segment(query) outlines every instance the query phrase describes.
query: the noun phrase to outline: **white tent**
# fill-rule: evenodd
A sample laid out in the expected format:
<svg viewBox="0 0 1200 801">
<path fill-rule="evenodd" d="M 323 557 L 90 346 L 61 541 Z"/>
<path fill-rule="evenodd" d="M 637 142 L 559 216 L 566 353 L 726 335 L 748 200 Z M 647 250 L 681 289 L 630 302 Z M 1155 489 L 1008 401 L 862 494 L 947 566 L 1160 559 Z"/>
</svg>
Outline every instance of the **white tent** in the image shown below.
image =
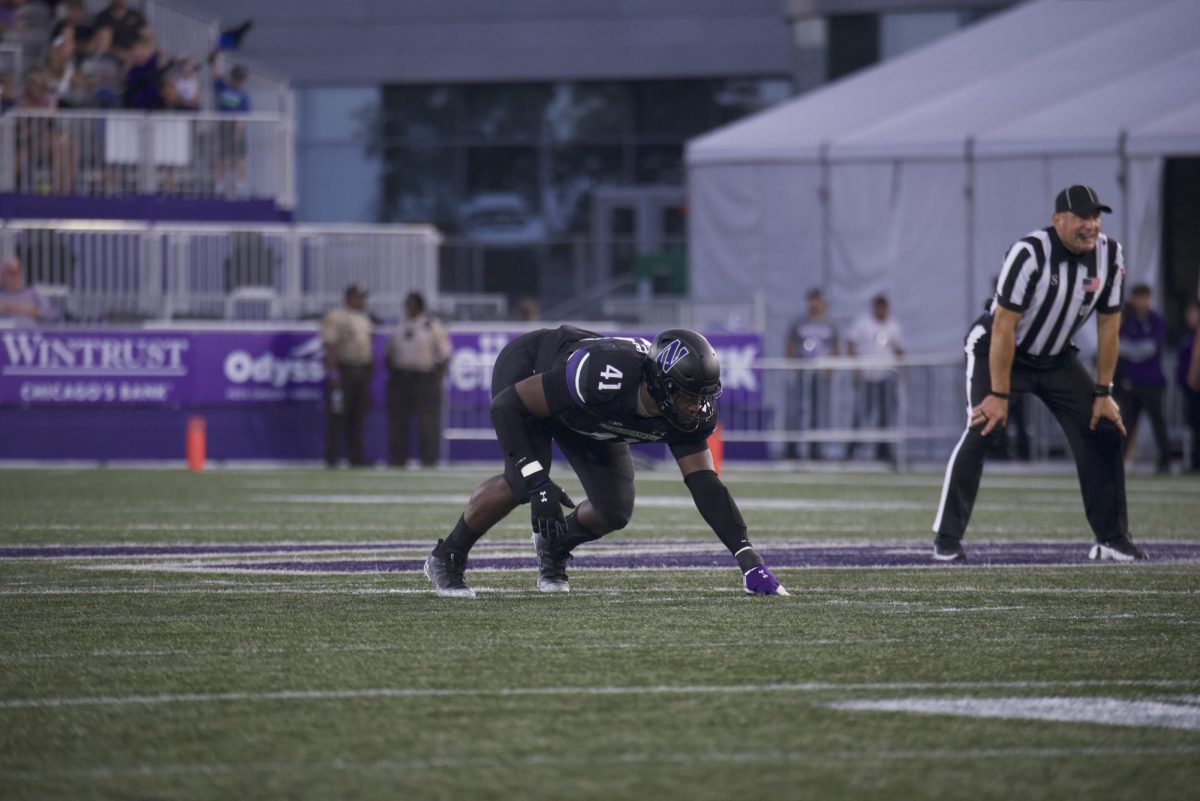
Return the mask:
<svg viewBox="0 0 1200 801">
<path fill-rule="evenodd" d="M 1161 174 L 1166 155 L 1200 155 L 1200 3 L 1195 0 L 1044 0 L 1015 7 L 961 33 L 690 142 L 688 149 L 691 275 L 694 298 L 701 301 L 739 300 L 759 291 L 767 298 L 768 352 L 779 352 L 787 323 L 802 311 L 807 288 L 824 287 L 835 317 L 848 318 L 866 310 L 871 295 L 888 293 L 912 351 L 946 352 L 958 346 L 969 322 L 981 311 L 1006 246 L 1029 231 L 1049 224 L 1054 193 L 1070 183 L 1090 183 L 1116 213 L 1104 221 L 1105 230 L 1123 242 L 1132 279 L 1157 284 L 1161 229 Z"/>
</svg>

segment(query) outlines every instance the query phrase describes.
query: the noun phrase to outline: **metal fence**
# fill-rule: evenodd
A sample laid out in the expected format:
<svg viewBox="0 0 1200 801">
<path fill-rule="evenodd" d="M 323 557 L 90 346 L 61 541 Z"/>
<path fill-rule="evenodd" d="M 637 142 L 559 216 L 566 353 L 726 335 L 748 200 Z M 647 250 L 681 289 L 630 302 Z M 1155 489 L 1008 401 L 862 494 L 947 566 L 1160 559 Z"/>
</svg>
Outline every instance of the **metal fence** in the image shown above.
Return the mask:
<svg viewBox="0 0 1200 801">
<path fill-rule="evenodd" d="M 875 463 L 904 470 L 914 465 L 943 465 L 966 425 L 966 389 L 962 354 L 940 355 L 908 355 L 901 362 L 851 357 L 834 357 L 806 360 L 760 357 L 751 368 L 758 391 L 748 394 L 727 393 L 718 403 L 725 442 L 758 444 L 760 458 L 790 459 L 809 464 Z M 1029 451 L 1022 454 L 1017 423 L 1010 409 L 1009 425 L 994 436 L 993 460 L 1068 461 L 1073 458 L 1063 431 L 1047 408 L 1031 396 L 1023 397 L 1023 427 Z M 490 440 L 495 438 L 488 407 L 448 404 L 445 411 L 447 439 Z M 1190 463 L 1179 392 L 1172 386 L 1167 395 L 1168 426 L 1173 446 Z M 1141 449 L 1143 460 L 1151 463 L 1148 440 Z M 1142 439 L 1149 440 L 1148 431 L 1142 431 Z"/>
<path fill-rule="evenodd" d="M 416 290 L 438 305 L 438 233 L 433 227 L 416 225 L 294 225 L 156 224 L 107 221 L 10 221 L 0 224 L 0 258 L 19 257 L 25 266 L 27 280 L 54 304 L 64 324 L 92 325 L 156 320 L 280 320 L 313 318 L 342 302 L 342 291 L 349 282 L 359 282 L 371 291 L 370 310 L 383 319 L 400 319 L 406 294 Z"/>
<path fill-rule="evenodd" d="M 287 207 L 294 197 L 290 122 L 283 115 L 258 113 L 235 115 L 208 113 L 50 111 L 18 109 L 0 117 L 0 192 L 110 197 L 144 194 L 199 198 L 265 198 Z"/>
</svg>

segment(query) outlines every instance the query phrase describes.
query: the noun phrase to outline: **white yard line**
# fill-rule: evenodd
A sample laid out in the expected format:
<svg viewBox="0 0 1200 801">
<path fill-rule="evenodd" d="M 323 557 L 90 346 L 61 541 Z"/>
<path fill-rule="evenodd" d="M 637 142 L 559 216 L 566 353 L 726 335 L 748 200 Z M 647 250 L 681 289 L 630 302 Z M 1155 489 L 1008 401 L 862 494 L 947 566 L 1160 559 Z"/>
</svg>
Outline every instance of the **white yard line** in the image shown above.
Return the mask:
<svg viewBox="0 0 1200 801">
<path fill-rule="evenodd" d="M 1188 704 L 1176 704 L 1151 701 L 1096 697 L 1052 697 L 1048 698 L 1008 697 L 1004 698 L 907 698 L 872 700 L 847 700 L 827 704 L 831 708 L 846 711 L 902 712 L 917 714 L 991 719 L 1032 720 L 1061 723 L 1087 723 L 1139 727 L 1165 728 L 1200 731 L 1200 707 Z"/>
<path fill-rule="evenodd" d="M 0 775 L 18 779 L 55 780 L 65 777 L 96 779 L 182 775 L 212 776 L 282 774 L 292 777 L 318 773 L 408 773 L 420 771 L 443 771 L 447 769 L 485 769 L 521 766 L 532 768 L 580 768 L 592 766 L 651 765 L 810 765 L 824 762 L 931 761 L 957 762 L 974 760 L 1175 758 L 1200 754 L 1200 746 L 1126 747 L 1081 747 L 962 749 L 947 748 L 887 750 L 825 750 L 689 752 L 640 751 L 605 755 L 564 756 L 552 754 L 494 757 L 484 755 L 444 756 L 421 759 L 364 761 L 340 758 L 326 760 L 180 763 L 143 764 L 128 766 L 71 767 L 59 765 L 44 769 L 0 768 Z"/>
<path fill-rule="evenodd" d="M 413 647 L 408 644 L 349 644 L 318 643 L 298 646 L 275 646 L 255 645 L 217 649 L 202 648 L 194 649 L 104 649 L 0 654 L 0 664 L 16 664 L 58 661 L 72 662 L 88 659 L 131 659 L 269 656 L 301 654 L 410 653 Z M 700 650 L 745 649 L 746 641 L 710 642 L 655 640 L 644 642 L 506 642 L 506 647 L 523 650 L 564 652 L 575 651 L 642 650 Z M 940 642 L 959 645 L 1004 645 L 1040 642 L 1115 642 L 1160 641 L 1158 633 L 1115 635 L 1065 633 L 1022 636 L 940 638 Z M 783 648 L 833 647 L 920 647 L 911 640 L 894 638 L 827 639 L 772 639 L 756 640 L 756 646 Z M 439 645 L 438 651 L 478 653 L 479 647 L 475 645 Z M 1162 700 L 1200 703 L 1200 695 L 1190 696 L 1184 695 Z"/>
<path fill-rule="evenodd" d="M 111 696 L 56 697 L 0 699 L 0 708 L 49 708 L 83 706 L 147 706 L 181 703 L 308 701 L 401 698 L 593 696 L 722 695 L 773 693 L 820 693 L 838 691 L 917 691 L 1003 689 L 1076 689 L 1121 687 L 1144 688 L 1188 688 L 1200 686 L 1200 680 L 1109 679 L 1105 680 L 1064 680 L 952 682 L 810 682 L 727 685 L 571 686 L 494 688 L 428 688 L 396 687 L 349 689 L 248 691 Z"/>
</svg>

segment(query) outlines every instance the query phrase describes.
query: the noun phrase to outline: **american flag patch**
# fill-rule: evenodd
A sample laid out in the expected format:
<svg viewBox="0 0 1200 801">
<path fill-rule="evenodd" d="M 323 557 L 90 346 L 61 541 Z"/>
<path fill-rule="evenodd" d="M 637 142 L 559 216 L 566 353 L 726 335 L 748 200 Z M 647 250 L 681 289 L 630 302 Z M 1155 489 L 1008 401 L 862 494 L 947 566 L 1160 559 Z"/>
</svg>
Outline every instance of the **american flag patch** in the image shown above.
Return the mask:
<svg viewBox="0 0 1200 801">
<path fill-rule="evenodd" d="M 1100 290 L 1102 285 L 1100 279 L 1097 277 L 1089 277 L 1084 280 L 1082 285 L 1084 292 L 1096 292 Z"/>
</svg>

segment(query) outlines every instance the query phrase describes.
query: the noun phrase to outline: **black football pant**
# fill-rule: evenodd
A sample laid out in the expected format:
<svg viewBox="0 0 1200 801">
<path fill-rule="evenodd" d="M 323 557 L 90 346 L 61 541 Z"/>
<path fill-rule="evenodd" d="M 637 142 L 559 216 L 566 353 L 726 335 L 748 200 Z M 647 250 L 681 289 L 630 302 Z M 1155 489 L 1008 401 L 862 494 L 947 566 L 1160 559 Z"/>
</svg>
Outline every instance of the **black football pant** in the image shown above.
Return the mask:
<svg viewBox="0 0 1200 801">
<path fill-rule="evenodd" d="M 1095 430 L 1090 429 L 1094 381 L 1072 351 L 1065 351 L 1050 364 L 1035 366 L 1015 359 L 1011 377 L 1011 393 L 1030 393 L 1042 400 L 1062 427 L 1075 459 L 1086 516 L 1097 541 L 1108 542 L 1128 535 L 1122 437 L 1112 421 L 1100 420 Z M 985 425 L 970 426 L 970 410 L 980 403 L 991 389 L 985 329 L 979 324 L 967 339 L 968 425 L 952 454 L 945 475 L 940 504 L 933 528 L 940 540 L 959 541 L 965 533 L 980 485 L 984 462 L 992 446 L 991 441 L 980 434 Z M 1012 516 L 1023 516 L 1028 513 L 1017 506 L 1010 511 Z"/>
<path fill-rule="evenodd" d="M 1163 386 L 1131 386 L 1120 391 L 1117 398 L 1127 430 L 1131 436 L 1127 445 L 1131 444 L 1143 410 L 1150 419 L 1153 434 L 1158 453 L 1157 466 L 1160 471 L 1166 470 L 1170 463 L 1170 448 L 1167 432 L 1167 427 L 1163 405 Z"/>
<path fill-rule="evenodd" d="M 1184 396 L 1185 418 L 1191 433 L 1190 456 L 1190 462 L 1189 469 L 1200 471 L 1200 392 L 1191 389 L 1185 385 L 1182 390 Z"/>
<path fill-rule="evenodd" d="M 364 435 L 365 423 L 371 404 L 370 388 L 374 365 L 355 365 L 343 363 L 338 367 L 342 394 L 341 410 L 337 410 L 332 402 L 332 388 L 327 381 L 325 388 L 326 416 L 325 460 L 327 465 L 335 466 L 341 458 L 343 442 L 347 447 L 349 463 L 353 466 L 365 466 L 367 462 L 364 449 Z"/>
<path fill-rule="evenodd" d="M 389 432 L 389 463 L 394 466 L 405 467 L 410 454 L 410 434 L 412 422 L 416 417 L 419 460 L 426 467 L 437 465 L 441 435 L 442 383 L 440 375 L 433 371 L 403 370 L 389 370 L 386 391 Z"/>
</svg>

